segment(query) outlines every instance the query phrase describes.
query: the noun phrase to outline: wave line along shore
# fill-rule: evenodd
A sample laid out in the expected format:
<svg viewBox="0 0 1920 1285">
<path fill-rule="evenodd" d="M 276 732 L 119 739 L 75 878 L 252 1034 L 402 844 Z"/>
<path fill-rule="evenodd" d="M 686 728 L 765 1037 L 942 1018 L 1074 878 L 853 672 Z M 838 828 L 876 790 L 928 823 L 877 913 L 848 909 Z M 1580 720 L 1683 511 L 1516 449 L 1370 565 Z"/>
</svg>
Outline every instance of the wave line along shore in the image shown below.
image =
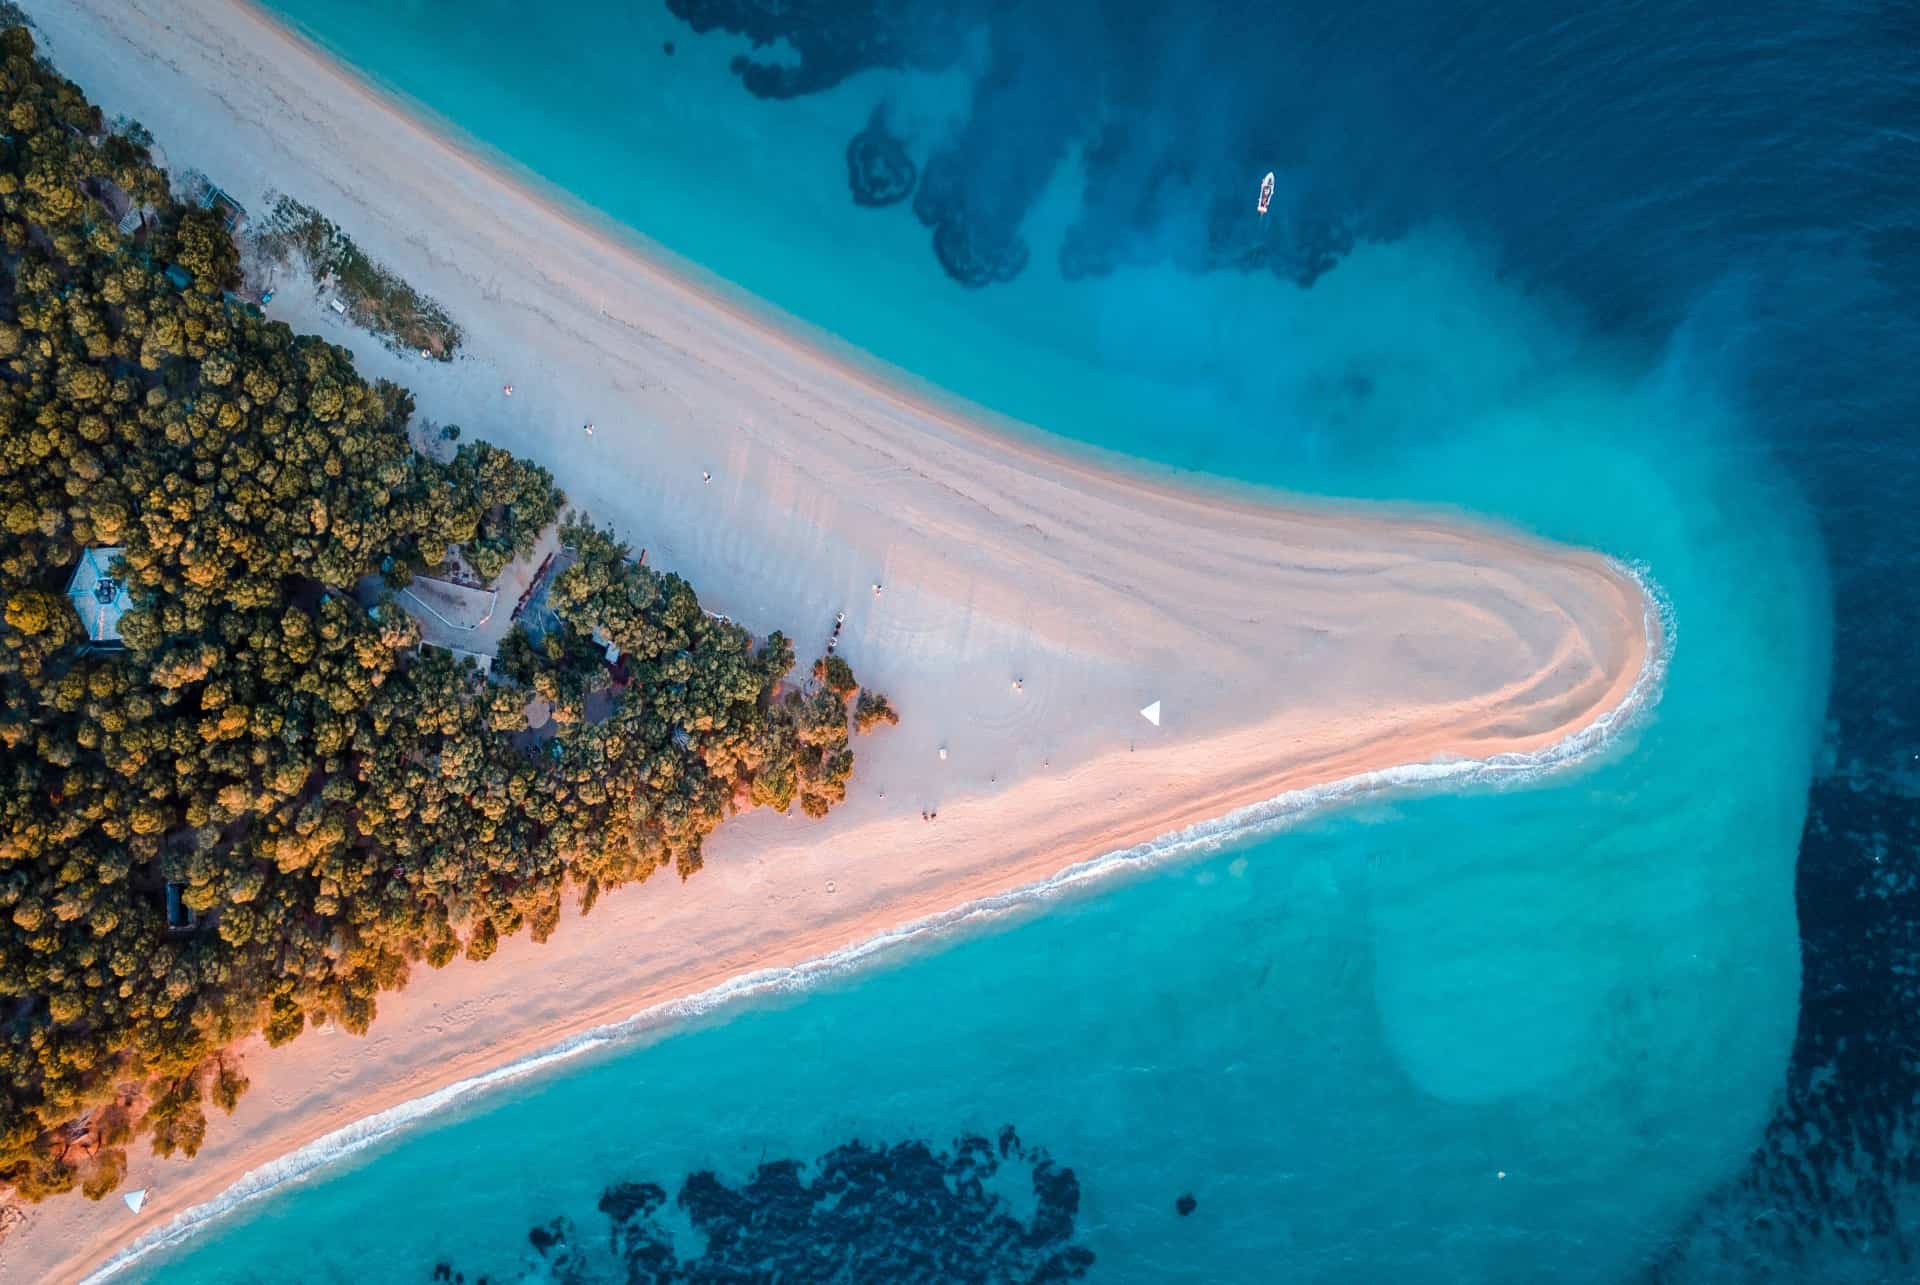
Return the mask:
<svg viewBox="0 0 1920 1285">
<path fill-rule="evenodd" d="M 888 956 L 931 937 L 955 933 L 1123 873 L 1212 850 L 1303 820 L 1321 810 L 1396 790 L 1457 786 L 1488 780 L 1510 783 L 1572 766 L 1601 751 L 1656 700 L 1673 641 L 1673 618 L 1657 588 L 1643 572 L 1635 575 L 1655 602 L 1647 617 L 1648 652 L 1634 691 L 1604 719 L 1540 753 L 1507 756 L 1509 760 L 1407 765 L 1285 794 L 1148 842 L 1076 863 L 1041 881 L 893 928 L 878 936 L 790 967 L 764 969 L 734 977 L 707 991 L 657 1005 L 610 1024 L 590 1028 L 559 1043 L 365 1117 L 253 1169 L 212 1200 L 184 1211 L 166 1225 L 143 1234 L 86 1277 L 86 1285 L 107 1281 L 151 1255 L 178 1246 L 251 1203 L 318 1174 L 417 1123 L 487 1091 L 548 1070 L 587 1054 L 662 1033 L 670 1026 L 767 993 L 796 990 Z"/>
<path fill-rule="evenodd" d="M 429 1118 L 485 1092 L 549 1070 L 584 1055 L 666 1033 L 671 1026 L 767 993 L 797 990 L 889 956 L 930 938 L 957 933 L 1124 873 L 1212 850 L 1299 822 L 1324 809 L 1395 791 L 1491 781 L 1510 784 L 1573 766 L 1599 752 L 1657 699 L 1673 640 L 1672 619 L 1657 586 L 1643 573 L 1634 573 L 1655 603 L 1647 617 L 1648 652 L 1634 691 L 1605 718 L 1543 751 L 1494 760 L 1405 765 L 1284 794 L 1145 843 L 1078 862 L 1039 882 L 906 923 L 828 955 L 787 967 L 763 969 L 733 977 L 709 990 L 646 1008 L 622 1020 L 587 1029 L 555 1045 L 369 1115 L 247 1172 L 214 1199 L 184 1211 L 167 1224 L 143 1234 L 85 1277 L 85 1285 L 107 1281 L 151 1255 L 176 1247 L 252 1203 L 309 1178 Z"/>
<path fill-rule="evenodd" d="M 867 742 L 849 801 L 822 824 L 757 815 L 730 820 L 709 843 L 706 869 L 684 885 L 661 880 L 608 897 L 541 947 L 513 938 L 487 964 L 417 970 L 361 1040 L 317 1031 L 279 1050 L 248 1049 L 251 1091 L 190 1163 L 132 1154 L 127 1185 L 152 1191 L 138 1221 L 116 1202 L 40 1205 L 0 1249 L 0 1268 L 35 1280 L 76 1280 L 105 1263 L 137 1233 L 208 1208 L 270 1162 L 497 1079 L 755 984 L 974 916 L 1134 860 L 1143 845 L 1204 843 L 1300 804 L 1367 788 L 1536 771 L 1593 748 L 1655 694 L 1670 630 L 1653 593 L 1607 558 L 1428 514 L 1298 505 L 1171 485 L 985 428 L 829 353 L 576 219 L 450 144 L 248 6 L 232 0 L 70 0 L 32 13 L 51 58 L 105 107 L 146 123 L 177 168 L 190 163 L 250 204 L 271 188 L 312 203 L 459 320 L 473 358 L 443 365 L 407 359 L 340 325 L 309 288 L 283 287 L 271 314 L 355 350 L 361 370 L 411 387 L 420 411 L 547 464 L 573 499 L 752 628 L 847 617 L 840 651 L 905 711 L 904 725 Z M 1157 728 L 1135 712 L 1153 699 L 1167 711 Z"/>
</svg>

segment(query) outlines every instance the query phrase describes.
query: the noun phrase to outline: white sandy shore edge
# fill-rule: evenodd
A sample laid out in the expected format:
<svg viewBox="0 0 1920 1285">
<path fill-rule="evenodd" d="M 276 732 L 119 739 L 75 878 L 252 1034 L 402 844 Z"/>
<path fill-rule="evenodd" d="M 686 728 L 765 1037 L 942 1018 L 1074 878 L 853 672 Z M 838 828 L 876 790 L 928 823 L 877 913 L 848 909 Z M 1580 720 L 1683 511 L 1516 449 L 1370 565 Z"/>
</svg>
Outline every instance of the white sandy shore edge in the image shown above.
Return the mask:
<svg viewBox="0 0 1920 1285">
<path fill-rule="evenodd" d="M 577 1058 L 644 1039 L 678 1023 L 770 993 L 797 990 L 883 959 L 920 941 L 981 926 L 1098 881 L 1166 861 L 1199 855 L 1280 828 L 1325 808 L 1399 790 L 1524 782 L 1572 765 L 1600 751 L 1656 698 L 1674 639 L 1671 616 L 1655 584 L 1637 570 L 1633 573 L 1661 607 L 1647 616 L 1648 658 L 1633 692 L 1604 717 L 1542 752 L 1508 754 L 1491 760 L 1404 765 L 1287 793 L 1141 844 L 1076 863 L 1043 880 L 888 929 L 877 936 L 790 967 L 766 968 L 735 976 L 706 991 L 651 1006 L 623 1020 L 589 1028 L 562 1041 L 371 1114 L 246 1172 L 218 1195 L 135 1237 L 85 1277 L 84 1285 L 107 1281 L 145 1259 L 180 1245 L 252 1203 L 319 1174 L 414 1125 L 485 1092 L 552 1069 Z"/>
<path fill-rule="evenodd" d="M 1137 859 L 1360 788 L 1532 772 L 1590 749 L 1656 689 L 1666 627 L 1643 585 L 1607 559 L 1426 515 L 1288 508 L 1165 485 L 994 433 L 879 381 L 586 226 L 475 161 L 235 0 L 67 0 L 33 7 L 46 51 L 109 112 L 138 116 L 166 146 L 171 164 L 201 168 L 255 209 L 269 187 L 316 205 L 455 315 L 473 356 L 447 366 L 405 359 L 340 326 L 307 290 L 284 289 L 273 313 L 353 348 L 364 371 L 406 383 L 423 413 L 547 463 L 571 496 L 757 631 L 785 626 L 809 657 L 844 609 L 843 656 L 905 711 L 904 726 L 865 742 L 852 799 L 823 824 L 755 814 L 722 827 L 699 877 L 617 893 L 541 948 L 516 938 L 486 964 L 419 972 L 362 1040 L 324 1032 L 248 1056 L 252 1090 L 191 1163 L 134 1155 L 127 1184 L 152 1192 L 138 1219 L 117 1202 L 51 1201 L 0 1246 L 0 1272 L 11 1279 L 76 1280 L 109 1261 L 143 1230 L 181 1225 L 487 1077 L 520 1073 L 635 1021 L 655 1022 L 751 986 L 787 983 L 810 961 L 844 962 L 884 943 Z M 1157 730 L 1134 711 L 1157 698 L 1167 714 Z"/>
<path fill-rule="evenodd" d="M 246 1172 L 214 1198 L 131 1240 L 85 1277 L 84 1285 L 107 1281 L 145 1259 L 180 1245 L 252 1203 L 319 1174 L 414 1125 L 485 1092 L 552 1069 L 577 1058 L 645 1038 L 678 1023 L 773 992 L 793 991 L 885 958 L 917 942 L 979 926 L 1092 883 L 1161 862 L 1200 854 L 1279 828 L 1322 809 L 1399 789 L 1461 787 L 1480 782 L 1512 783 L 1569 766 L 1604 748 L 1656 695 L 1673 639 L 1668 612 L 1648 614 L 1648 643 L 1666 642 L 1650 652 L 1635 691 L 1606 717 L 1543 752 L 1508 754 L 1492 760 L 1406 765 L 1290 792 L 1136 846 L 1078 862 L 1043 880 L 888 929 L 878 936 L 790 967 L 770 967 L 735 976 L 706 991 L 651 1006 L 623 1020 L 589 1028 L 562 1041 L 371 1114 Z M 1639 577 L 1657 599 L 1658 587 Z"/>
</svg>

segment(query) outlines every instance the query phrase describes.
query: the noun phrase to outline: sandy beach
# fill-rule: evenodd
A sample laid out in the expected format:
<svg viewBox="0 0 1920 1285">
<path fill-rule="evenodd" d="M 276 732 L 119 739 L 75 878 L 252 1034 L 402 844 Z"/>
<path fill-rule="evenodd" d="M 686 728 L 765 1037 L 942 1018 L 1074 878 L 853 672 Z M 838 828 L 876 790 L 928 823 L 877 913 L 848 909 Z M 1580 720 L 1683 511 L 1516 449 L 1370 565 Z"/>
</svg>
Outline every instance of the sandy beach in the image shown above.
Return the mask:
<svg viewBox="0 0 1920 1285">
<path fill-rule="evenodd" d="M 151 1193 L 137 1218 L 118 1200 L 61 1199 L 33 1208 L 0 1246 L 0 1274 L 15 1280 L 74 1281 L 277 1158 L 363 1119 L 581 1034 L 760 971 L 788 968 L 1276 797 L 1411 765 L 1464 765 L 1505 755 L 1516 772 L 1592 744 L 1655 685 L 1660 624 L 1643 586 L 1608 559 L 1438 515 L 1300 505 L 1116 470 L 905 391 L 785 324 L 590 225 L 441 138 L 245 5 L 229 0 L 69 0 L 30 6 L 45 53 L 107 111 L 144 122 L 176 171 L 198 168 L 257 212 L 271 189 L 312 204 L 447 310 L 466 332 L 465 356 L 448 365 L 395 354 L 331 314 L 309 286 L 283 279 L 269 314 L 353 349 L 363 371 L 412 388 L 420 416 L 519 451 L 551 468 L 571 499 L 757 633 L 785 629 L 806 663 L 845 611 L 840 653 L 903 712 L 902 726 L 862 740 L 850 800 L 823 823 L 756 813 L 723 826 L 698 877 L 622 890 L 539 946 L 512 939 L 487 963 L 418 971 L 362 1040 L 324 1030 L 245 1059 L 253 1088 L 192 1161 L 159 1161 L 135 1145 L 126 1186 Z M 1159 726 L 1138 712 L 1158 700 Z"/>
</svg>

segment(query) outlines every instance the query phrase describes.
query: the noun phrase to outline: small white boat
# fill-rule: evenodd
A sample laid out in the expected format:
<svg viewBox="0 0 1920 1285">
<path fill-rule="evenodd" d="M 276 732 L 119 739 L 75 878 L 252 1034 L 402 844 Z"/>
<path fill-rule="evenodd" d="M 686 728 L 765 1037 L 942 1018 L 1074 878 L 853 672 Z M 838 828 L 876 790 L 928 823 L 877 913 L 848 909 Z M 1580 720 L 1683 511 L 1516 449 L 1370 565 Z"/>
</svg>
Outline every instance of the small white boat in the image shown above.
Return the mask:
<svg viewBox="0 0 1920 1285">
<path fill-rule="evenodd" d="M 1275 189 L 1275 173 L 1270 171 L 1265 176 L 1261 184 L 1257 208 L 1259 214 L 1264 217 L 1268 212 Z"/>
</svg>

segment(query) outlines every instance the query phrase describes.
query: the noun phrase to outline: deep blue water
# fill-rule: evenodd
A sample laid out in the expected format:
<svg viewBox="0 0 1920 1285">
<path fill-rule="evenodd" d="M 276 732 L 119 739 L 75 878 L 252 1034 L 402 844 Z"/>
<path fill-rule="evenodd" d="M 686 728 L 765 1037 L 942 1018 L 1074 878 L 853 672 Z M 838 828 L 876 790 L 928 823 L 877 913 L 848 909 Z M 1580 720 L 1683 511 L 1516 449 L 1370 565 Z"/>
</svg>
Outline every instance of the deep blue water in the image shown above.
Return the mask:
<svg viewBox="0 0 1920 1285">
<path fill-rule="evenodd" d="M 354 0 L 275 0 L 271 6 L 360 68 L 615 219 L 886 361 L 1058 433 L 1142 458 L 1314 491 L 1454 504 L 1645 561 L 1673 596 L 1682 641 L 1658 716 L 1611 762 L 1533 791 L 1370 807 L 1139 879 L 1016 925 L 502 1095 L 333 1179 L 287 1193 L 169 1262 L 162 1277 L 263 1280 L 291 1260 L 313 1278 L 423 1280 L 435 1265 L 514 1276 L 556 1216 L 573 1229 L 538 1252 L 551 1272 L 609 1272 L 607 1218 L 644 1266 L 712 1276 L 782 1261 L 802 1280 L 839 1252 L 858 1278 L 1071 1272 L 1083 1247 L 1099 1280 L 1904 1280 L 1915 1244 L 1920 755 L 1913 627 L 1920 618 L 1920 5 L 1415 5 L 945 4 L 580 3 L 547 7 Z M 660 1210 L 640 1198 L 595 1209 L 616 1183 L 659 1183 Z M 1279 189 L 1266 221 L 1250 215 L 1265 170 Z"/>
</svg>

